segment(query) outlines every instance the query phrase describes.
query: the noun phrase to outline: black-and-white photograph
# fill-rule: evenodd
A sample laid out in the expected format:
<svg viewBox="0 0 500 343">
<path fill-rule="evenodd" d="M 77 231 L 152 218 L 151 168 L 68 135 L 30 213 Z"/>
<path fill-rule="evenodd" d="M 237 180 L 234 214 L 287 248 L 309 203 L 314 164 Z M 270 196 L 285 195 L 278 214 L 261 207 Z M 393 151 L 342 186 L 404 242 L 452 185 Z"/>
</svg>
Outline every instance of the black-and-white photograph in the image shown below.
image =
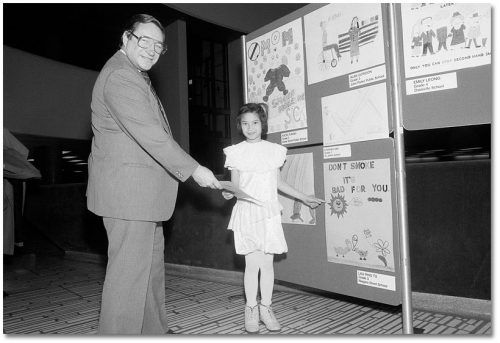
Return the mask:
<svg viewBox="0 0 500 343">
<path fill-rule="evenodd" d="M 488 3 L 274 3 L 115 2 L 74 3 L 2 2 L 3 35 L 3 338 L 140 336 L 179 338 L 347 338 L 358 337 L 493 337 L 493 224 L 494 183 L 492 162 L 494 65 L 493 58 L 495 7 Z"/>
</svg>

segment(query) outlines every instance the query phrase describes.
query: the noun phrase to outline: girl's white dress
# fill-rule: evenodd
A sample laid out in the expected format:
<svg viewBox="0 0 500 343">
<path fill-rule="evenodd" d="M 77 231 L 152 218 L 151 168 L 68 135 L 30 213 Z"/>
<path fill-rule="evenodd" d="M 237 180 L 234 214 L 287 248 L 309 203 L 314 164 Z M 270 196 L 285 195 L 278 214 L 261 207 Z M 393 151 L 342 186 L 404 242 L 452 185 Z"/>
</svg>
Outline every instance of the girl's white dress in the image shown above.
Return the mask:
<svg viewBox="0 0 500 343">
<path fill-rule="evenodd" d="M 278 144 L 262 140 L 253 144 L 245 141 L 238 144 L 227 147 L 223 150 L 226 156 L 225 167 L 231 170 L 235 169 L 239 171 L 239 188 L 264 204 L 263 207 L 252 202 L 238 199 L 233 209 L 228 226 L 228 230 L 233 230 L 236 253 L 244 255 L 259 250 L 265 253 L 281 254 L 288 251 L 281 223 L 281 213 L 282 207 L 278 200 L 277 175 L 286 158 L 287 149 Z"/>
</svg>

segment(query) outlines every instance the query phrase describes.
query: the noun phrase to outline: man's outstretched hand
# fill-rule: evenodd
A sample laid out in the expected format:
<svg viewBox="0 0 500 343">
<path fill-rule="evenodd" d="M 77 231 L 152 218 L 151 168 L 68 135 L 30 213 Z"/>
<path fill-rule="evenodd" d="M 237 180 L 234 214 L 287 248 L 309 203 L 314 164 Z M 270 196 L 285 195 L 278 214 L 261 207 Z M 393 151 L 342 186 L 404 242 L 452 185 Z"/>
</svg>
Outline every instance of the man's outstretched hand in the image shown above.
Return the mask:
<svg viewBox="0 0 500 343">
<path fill-rule="evenodd" d="M 195 170 L 192 175 L 193 178 L 198 185 L 202 187 L 208 187 L 214 189 L 221 189 L 222 187 L 219 182 L 215 177 L 211 170 L 203 166 L 199 165 Z"/>
</svg>

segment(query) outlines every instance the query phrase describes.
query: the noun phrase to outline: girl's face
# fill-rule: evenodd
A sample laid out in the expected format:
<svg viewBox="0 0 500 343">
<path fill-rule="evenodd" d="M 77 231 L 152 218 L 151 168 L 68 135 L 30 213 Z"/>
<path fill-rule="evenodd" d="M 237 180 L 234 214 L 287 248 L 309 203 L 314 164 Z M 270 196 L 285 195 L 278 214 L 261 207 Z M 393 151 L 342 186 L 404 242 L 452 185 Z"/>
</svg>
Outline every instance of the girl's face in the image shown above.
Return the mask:
<svg viewBox="0 0 500 343">
<path fill-rule="evenodd" d="M 258 114 L 254 112 L 246 112 L 241 117 L 241 126 L 242 132 L 245 137 L 247 142 L 252 143 L 261 141 L 262 128 L 262 124 L 260 118 Z"/>
</svg>

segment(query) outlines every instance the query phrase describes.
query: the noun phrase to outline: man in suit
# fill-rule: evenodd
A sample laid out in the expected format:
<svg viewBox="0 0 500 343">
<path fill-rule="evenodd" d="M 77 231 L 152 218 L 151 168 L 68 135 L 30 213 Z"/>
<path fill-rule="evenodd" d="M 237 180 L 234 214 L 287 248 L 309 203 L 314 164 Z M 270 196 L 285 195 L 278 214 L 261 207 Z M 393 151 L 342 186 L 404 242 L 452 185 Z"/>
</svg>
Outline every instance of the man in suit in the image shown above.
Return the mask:
<svg viewBox="0 0 500 343">
<path fill-rule="evenodd" d="M 220 189 L 221 185 L 210 170 L 200 165 L 175 142 L 162 106 L 151 85 L 147 73 L 166 50 L 164 29 L 160 22 L 152 16 L 140 14 L 131 18 L 121 37 L 121 48 L 107 62 L 101 71 L 94 86 L 91 102 L 93 139 L 88 163 L 89 177 L 87 192 L 87 204 L 90 211 L 102 217 L 109 241 L 107 270 L 103 288 L 99 330 L 99 334 L 163 334 L 169 332 L 165 308 L 164 241 L 162 223 L 170 218 L 176 202 L 178 183 L 191 177 L 202 187 Z"/>
</svg>

